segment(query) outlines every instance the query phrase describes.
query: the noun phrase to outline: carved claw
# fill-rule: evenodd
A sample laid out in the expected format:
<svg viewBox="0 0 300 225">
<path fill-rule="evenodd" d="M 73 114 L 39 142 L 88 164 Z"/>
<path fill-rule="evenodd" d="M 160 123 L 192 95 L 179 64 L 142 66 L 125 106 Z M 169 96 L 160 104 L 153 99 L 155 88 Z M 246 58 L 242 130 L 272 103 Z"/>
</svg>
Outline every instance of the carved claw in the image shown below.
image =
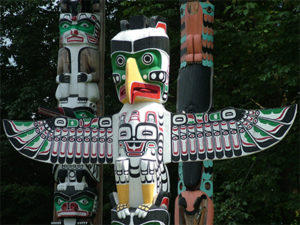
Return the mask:
<svg viewBox="0 0 300 225">
<path fill-rule="evenodd" d="M 148 203 L 146 204 L 139 205 L 135 212 L 135 215 L 139 216 L 137 217 L 140 218 L 145 218 L 147 215 L 149 210 L 152 205 L 153 204 Z"/>
<path fill-rule="evenodd" d="M 118 204 L 116 209 L 117 211 L 117 215 L 119 218 L 120 219 L 125 219 L 127 215 L 128 217 L 130 214 L 128 204 Z"/>
<path fill-rule="evenodd" d="M 85 72 L 80 72 L 77 77 L 77 81 L 80 82 L 88 82 L 92 81 L 92 77 L 91 74 L 83 73 Z"/>
<path fill-rule="evenodd" d="M 66 73 L 58 75 L 56 77 L 56 82 L 59 83 L 70 83 L 70 74 Z"/>
</svg>

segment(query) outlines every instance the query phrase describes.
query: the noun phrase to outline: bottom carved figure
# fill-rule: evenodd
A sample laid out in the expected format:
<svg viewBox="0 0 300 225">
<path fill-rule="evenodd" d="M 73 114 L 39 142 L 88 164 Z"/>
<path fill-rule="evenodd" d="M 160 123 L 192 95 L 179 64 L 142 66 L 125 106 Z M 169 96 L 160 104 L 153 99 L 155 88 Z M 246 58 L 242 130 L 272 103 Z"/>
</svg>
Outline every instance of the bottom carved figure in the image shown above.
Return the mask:
<svg viewBox="0 0 300 225">
<path fill-rule="evenodd" d="M 186 225 L 213 225 L 214 208 L 212 200 L 202 191 L 198 190 L 199 191 L 184 191 L 176 198 L 175 203 L 175 224 L 177 225 L 181 224 Z"/>
</svg>

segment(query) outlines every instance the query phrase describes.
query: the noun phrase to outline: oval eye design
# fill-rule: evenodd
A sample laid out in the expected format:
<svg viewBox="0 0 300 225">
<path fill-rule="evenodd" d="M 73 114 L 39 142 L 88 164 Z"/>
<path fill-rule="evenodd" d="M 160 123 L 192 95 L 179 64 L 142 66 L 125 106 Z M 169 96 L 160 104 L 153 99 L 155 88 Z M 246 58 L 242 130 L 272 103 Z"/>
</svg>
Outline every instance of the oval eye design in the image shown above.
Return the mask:
<svg viewBox="0 0 300 225">
<path fill-rule="evenodd" d="M 123 67 L 125 64 L 125 57 L 122 55 L 118 55 L 116 58 L 116 63 L 119 67 Z"/>
<path fill-rule="evenodd" d="M 112 74 L 114 83 L 117 84 L 121 81 L 120 76 L 119 74 Z"/>
<path fill-rule="evenodd" d="M 86 28 L 90 27 L 89 26 L 87 23 L 83 23 L 79 26 Z"/>
<path fill-rule="evenodd" d="M 119 140 L 129 140 L 131 137 L 131 128 L 127 126 L 123 126 L 125 127 L 120 127 L 119 130 Z"/>
<path fill-rule="evenodd" d="M 68 28 L 70 25 L 66 23 L 65 23 L 61 26 L 65 29 Z"/>
<path fill-rule="evenodd" d="M 84 198 L 79 201 L 79 202 L 84 205 L 86 205 L 90 202 L 85 198 Z"/>
<path fill-rule="evenodd" d="M 145 53 L 142 57 L 142 60 L 143 64 L 147 65 L 151 65 L 153 61 L 153 55 L 149 53 Z"/>
<path fill-rule="evenodd" d="M 156 140 L 157 138 L 157 127 L 153 125 L 138 125 L 136 133 L 137 139 L 141 140 Z"/>
<path fill-rule="evenodd" d="M 62 202 L 63 204 L 63 200 L 59 198 L 57 199 L 57 203 L 59 206 Z"/>
</svg>

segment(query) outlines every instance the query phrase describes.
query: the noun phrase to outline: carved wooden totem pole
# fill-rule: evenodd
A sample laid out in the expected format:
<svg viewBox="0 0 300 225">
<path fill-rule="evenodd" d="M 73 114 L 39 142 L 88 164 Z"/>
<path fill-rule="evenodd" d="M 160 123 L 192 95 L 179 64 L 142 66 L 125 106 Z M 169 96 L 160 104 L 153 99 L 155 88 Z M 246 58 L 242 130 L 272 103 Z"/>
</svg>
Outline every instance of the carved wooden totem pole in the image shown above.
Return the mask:
<svg viewBox="0 0 300 225">
<path fill-rule="evenodd" d="M 14 148 L 23 155 L 36 160 L 57 165 L 56 175 L 58 184 L 55 196 L 55 206 L 58 217 L 67 218 L 70 214 L 75 223 L 80 224 L 80 218 L 87 224 L 86 217 L 93 215 L 96 198 L 93 186 L 97 179 L 95 165 L 104 164 L 114 164 L 115 179 L 117 192 L 111 194 L 112 209 L 111 214 L 112 224 L 118 225 L 127 224 L 169 224 L 168 204 L 169 178 L 166 163 L 172 163 L 228 159 L 252 154 L 266 149 L 277 143 L 286 135 L 294 120 L 296 112 L 296 105 L 276 109 L 250 110 L 228 108 L 215 112 L 202 112 L 209 109 L 200 108 L 200 112 L 174 113 L 168 112 L 163 105 L 167 100 L 169 87 L 169 39 L 167 35 L 167 25 L 163 18 L 138 16 L 121 21 L 121 32 L 111 39 L 111 59 L 113 70 L 113 78 L 119 99 L 123 104 L 121 111 L 112 116 L 102 117 L 87 116 L 86 107 L 93 107 L 97 93 L 90 94 L 85 88 L 90 85 L 89 90 L 95 90 L 90 82 L 96 81 L 92 62 L 88 62 L 89 66 L 81 67 L 81 59 L 89 59 L 88 54 L 94 54 L 89 40 L 94 40 L 95 34 L 88 28 L 91 23 L 96 33 L 97 16 L 93 17 L 93 14 L 72 11 L 61 14 L 62 38 L 66 40 L 65 49 L 59 52 L 71 63 L 62 63 L 64 69 L 59 69 L 58 80 L 60 85 L 57 94 L 62 109 L 72 108 L 82 116 L 71 116 L 67 113 L 57 117 L 36 121 L 23 121 L 3 120 L 6 134 Z M 207 32 L 199 36 L 199 32 L 192 29 L 186 31 L 192 35 L 187 38 L 187 63 L 202 62 L 199 67 L 182 66 L 182 71 L 193 70 L 203 72 L 210 80 L 211 62 L 210 48 L 191 47 L 188 43 L 200 44 L 204 42 L 208 46 L 212 46 L 208 35 L 200 41 Z M 202 193 L 197 201 L 202 207 L 208 209 L 207 218 L 208 222 L 211 202 L 208 195 Z M 210 8 L 203 6 L 203 18 L 209 22 Z M 73 53 L 77 61 L 78 65 L 73 67 Z M 75 50 L 69 50 L 72 44 L 76 45 Z M 82 44 L 82 51 L 75 43 Z M 206 205 L 202 206 L 203 200 L 207 200 Z M 71 8 L 74 1 L 69 1 Z M 186 207 L 186 213 L 190 208 Z"/>
<path fill-rule="evenodd" d="M 180 0 L 181 5 L 180 9 L 181 21 L 181 50 L 180 69 L 177 84 L 177 112 L 189 113 L 200 112 L 207 112 L 211 109 L 212 101 L 213 55 L 213 34 L 214 6 L 208 1 L 201 1 L 197 0 L 193 1 Z M 175 202 L 175 224 L 192 224 L 194 225 L 213 224 L 213 216 L 214 212 L 212 200 L 213 189 L 212 176 L 212 169 L 213 161 L 209 160 L 202 162 L 179 163 L 179 169 L 178 196 Z"/>
</svg>

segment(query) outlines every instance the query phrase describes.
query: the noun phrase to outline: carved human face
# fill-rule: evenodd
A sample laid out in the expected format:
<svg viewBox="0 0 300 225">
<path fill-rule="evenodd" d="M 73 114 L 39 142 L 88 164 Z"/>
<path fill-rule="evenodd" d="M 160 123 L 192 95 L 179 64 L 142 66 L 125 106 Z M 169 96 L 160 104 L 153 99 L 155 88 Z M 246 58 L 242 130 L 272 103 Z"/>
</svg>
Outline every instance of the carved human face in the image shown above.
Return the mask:
<svg viewBox="0 0 300 225">
<path fill-rule="evenodd" d="M 145 28 L 143 29 L 129 30 L 120 32 L 119 34 L 112 39 L 112 50 L 111 59 L 113 71 L 113 81 L 114 81 L 119 99 L 123 104 L 127 103 L 132 104 L 136 102 L 144 102 L 146 101 L 164 103 L 167 99 L 169 82 L 169 57 L 168 50 L 169 40 L 163 28 Z"/>
<path fill-rule="evenodd" d="M 77 194 L 76 192 L 72 195 L 68 194 L 64 192 L 56 192 L 54 198 L 54 203 L 57 215 L 58 218 L 67 217 L 91 217 L 94 212 L 95 212 L 96 206 L 96 200 L 97 196 L 93 193 L 89 191 L 77 191 Z"/>
<path fill-rule="evenodd" d="M 100 24 L 99 19 L 96 15 L 88 13 L 80 13 L 76 16 L 72 16 L 70 13 L 60 14 L 60 18 L 59 27 L 60 33 L 61 43 L 66 44 L 86 43 L 87 44 L 97 45 L 99 41 L 100 33 Z"/>
</svg>

